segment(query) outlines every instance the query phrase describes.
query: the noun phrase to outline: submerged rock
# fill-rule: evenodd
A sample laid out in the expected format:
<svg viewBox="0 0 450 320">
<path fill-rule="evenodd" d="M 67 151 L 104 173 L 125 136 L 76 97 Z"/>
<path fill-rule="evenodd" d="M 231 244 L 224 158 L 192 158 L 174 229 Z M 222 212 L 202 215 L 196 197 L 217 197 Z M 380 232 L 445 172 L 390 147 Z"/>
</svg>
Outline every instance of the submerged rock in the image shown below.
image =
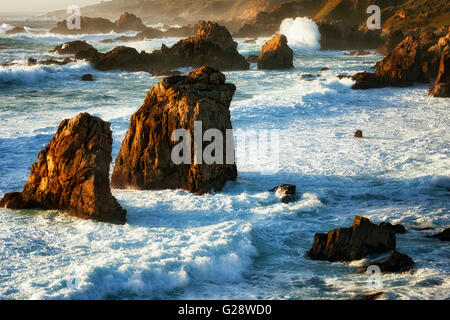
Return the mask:
<svg viewBox="0 0 450 320">
<path fill-rule="evenodd" d="M 361 50 L 350 51 L 352 52 L 346 53 L 345 54 L 345 55 L 354 56 L 363 56 L 370 55 L 371 53 L 371 52 L 360 49 Z"/>
<path fill-rule="evenodd" d="M 414 261 L 408 256 L 401 253 L 395 250 L 391 250 L 389 258 L 385 261 L 383 262 L 375 263 L 375 265 L 379 266 L 382 273 L 383 272 L 403 272 L 411 270 L 411 269 L 414 265 Z"/>
<path fill-rule="evenodd" d="M 295 202 L 297 200 L 296 191 L 296 185 L 285 184 L 274 188 L 269 192 L 275 192 L 275 194 L 282 202 L 286 204 L 291 202 Z"/>
<path fill-rule="evenodd" d="M 92 74 L 86 74 L 82 76 L 81 81 L 94 81 Z"/>
<path fill-rule="evenodd" d="M 393 231 L 394 233 L 398 234 L 402 234 L 406 233 L 406 230 L 404 226 L 399 224 L 393 225 L 392 224 L 387 222 L 384 222 L 379 225 L 379 226 L 383 228 L 386 228 Z"/>
<path fill-rule="evenodd" d="M 437 97 L 450 98 L 450 49 L 444 53 L 442 55 L 440 63 L 438 75 L 436 80 L 433 86 L 429 90 L 429 96 L 433 97 Z"/>
<path fill-rule="evenodd" d="M 333 262 L 338 261 L 345 261 L 358 260 L 366 256 L 371 254 L 387 252 L 395 249 L 396 245 L 396 238 L 394 232 L 371 223 L 369 219 L 360 216 L 356 216 L 353 223 L 352 227 L 335 229 L 326 234 L 318 233 L 315 236 L 313 246 L 307 255 L 314 260 L 325 260 Z"/>
<path fill-rule="evenodd" d="M 436 238 L 440 240 L 441 241 L 450 241 L 450 228 L 446 228 L 445 230 L 440 233 L 431 236 L 427 236 L 431 238 Z"/>
<path fill-rule="evenodd" d="M 277 35 L 263 45 L 260 55 L 258 59 L 258 69 L 289 69 L 294 67 L 293 62 L 293 50 L 288 46 L 288 42 L 286 36 L 282 35 Z"/>
<path fill-rule="evenodd" d="M 354 133 L 354 137 L 357 138 L 363 138 L 363 134 L 362 130 L 358 130 Z"/>
<path fill-rule="evenodd" d="M 40 152 L 38 162 L 32 165 L 30 176 L 22 192 L 6 194 L 0 202 L 0 206 L 12 209 L 31 209 L 62 210 L 66 211 L 71 215 L 86 219 L 92 219 L 100 221 L 121 224 L 126 223 L 126 212 L 111 194 L 109 182 L 109 168 L 111 160 L 112 136 L 109 123 L 85 113 L 81 113 L 76 117 L 62 121 L 55 135 L 47 147 Z"/>
<path fill-rule="evenodd" d="M 225 158 L 226 145 L 231 143 L 226 135 L 226 129 L 232 129 L 229 107 L 236 88 L 233 84 L 225 83 L 225 76 L 216 69 L 204 66 L 183 76 L 172 76 L 164 79 L 153 87 L 147 95 L 144 104 L 131 118 L 131 122 L 115 164 L 112 180 L 112 186 L 118 188 L 128 188 L 152 190 L 157 189 L 182 189 L 201 194 L 222 189 L 226 181 L 235 179 L 237 175 L 236 164 L 228 164 Z M 222 160 L 223 164 L 207 164 L 203 161 L 201 165 L 194 162 L 194 124 L 197 120 L 202 123 L 202 134 L 208 129 L 217 129 L 223 134 L 223 155 L 215 155 Z M 171 156 L 172 150 L 177 143 L 171 140 L 171 136 L 176 129 L 185 129 L 190 133 L 191 143 L 187 145 L 190 149 L 182 156 L 190 156 L 189 163 L 174 164 Z M 208 145 L 203 142 L 203 148 Z"/>
</svg>

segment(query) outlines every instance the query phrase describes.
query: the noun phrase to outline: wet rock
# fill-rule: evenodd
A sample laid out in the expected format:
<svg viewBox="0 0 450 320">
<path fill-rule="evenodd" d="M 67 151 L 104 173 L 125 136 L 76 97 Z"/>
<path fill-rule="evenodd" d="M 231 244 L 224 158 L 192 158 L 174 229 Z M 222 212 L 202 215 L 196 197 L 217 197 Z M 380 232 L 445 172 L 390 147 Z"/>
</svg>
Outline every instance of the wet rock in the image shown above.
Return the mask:
<svg viewBox="0 0 450 320">
<path fill-rule="evenodd" d="M 77 41 L 68 42 L 57 46 L 52 50 L 49 52 L 61 55 L 70 54 L 74 55 L 78 53 L 79 52 L 94 49 L 95 51 L 95 48 L 91 45 L 85 42 L 86 41 L 81 41 L 77 40 Z"/>
<path fill-rule="evenodd" d="M 404 226 L 399 224 L 393 225 L 392 224 L 387 222 L 384 222 L 380 224 L 380 227 L 386 228 L 393 231 L 394 233 L 398 234 L 402 234 L 406 233 L 406 230 Z"/>
<path fill-rule="evenodd" d="M 326 234 L 318 233 L 315 236 L 313 245 L 308 254 L 311 259 L 316 260 L 325 260 L 333 262 L 338 261 L 345 261 L 358 260 L 368 255 L 373 254 L 387 252 L 395 249 L 396 245 L 396 240 L 395 233 L 390 230 L 378 226 L 372 223 L 367 218 L 356 216 L 353 223 L 352 227 L 335 229 Z"/>
<path fill-rule="evenodd" d="M 112 186 L 118 188 L 127 188 L 151 190 L 164 189 L 183 189 L 200 194 L 221 190 L 227 180 L 234 180 L 237 175 L 236 165 L 226 161 L 225 156 L 226 145 L 233 145 L 231 140 L 227 142 L 226 129 L 232 129 L 229 107 L 236 88 L 233 84 L 225 83 L 225 76 L 216 69 L 208 67 L 202 67 L 182 76 L 172 76 L 164 79 L 153 87 L 147 95 L 144 104 L 131 118 L 131 122 L 115 164 L 112 180 Z M 202 123 L 202 133 L 211 128 L 219 130 L 223 136 L 224 159 L 220 154 L 215 155 L 224 164 L 216 163 L 208 164 L 204 162 L 198 164 L 194 162 L 194 124 L 197 120 Z M 179 143 L 171 140 L 172 133 L 177 129 L 186 129 L 190 133 L 191 139 L 190 150 L 183 152 L 183 156 L 190 156 L 190 161 L 177 164 L 172 161 L 172 149 Z M 203 148 L 210 144 L 205 142 Z"/>
<path fill-rule="evenodd" d="M 31 66 L 35 66 L 37 64 L 37 60 L 33 58 L 28 58 L 25 64 L 25 65 L 29 67 Z"/>
<path fill-rule="evenodd" d="M 92 219 L 100 221 L 121 224 L 126 223 L 126 212 L 111 194 L 109 182 L 109 168 L 111 160 L 112 136 L 109 123 L 103 121 L 86 113 L 82 113 L 75 117 L 62 121 L 55 135 L 47 147 L 40 152 L 38 162 L 32 165 L 30 176 L 22 192 L 7 194 L 0 202 L 0 206 L 12 209 L 38 209 L 67 211 L 71 215 L 86 219 Z"/>
<path fill-rule="evenodd" d="M 440 240 L 441 241 L 450 241 L 450 228 L 446 228 L 445 230 L 440 233 L 431 236 L 427 236 L 430 238 L 435 238 Z"/>
<path fill-rule="evenodd" d="M 414 266 L 414 262 L 410 257 L 395 250 L 391 250 L 389 258 L 387 260 L 383 262 L 375 263 L 375 265 L 379 266 L 382 273 L 383 272 L 402 272 L 409 271 Z"/>
<path fill-rule="evenodd" d="M 23 27 L 16 27 L 12 29 L 5 32 L 6 35 L 11 35 L 16 34 L 25 33 L 27 32 L 25 28 Z"/>
<path fill-rule="evenodd" d="M 297 201 L 296 190 L 296 186 L 294 185 L 288 184 L 284 184 L 282 185 L 274 188 L 269 192 L 274 192 L 277 197 L 280 198 L 281 202 L 286 204 L 288 203 Z"/>
<path fill-rule="evenodd" d="M 282 35 L 277 35 L 263 45 L 260 55 L 258 59 L 258 69 L 289 69 L 294 67 L 293 62 L 293 50 L 288 46 L 288 42 L 286 36 Z"/>
<path fill-rule="evenodd" d="M 181 75 L 182 73 L 180 71 L 176 70 L 154 70 L 150 73 L 152 73 L 152 76 L 157 77 L 166 76 Z"/>
<path fill-rule="evenodd" d="M 366 296 L 364 296 L 362 300 L 386 300 L 387 298 L 387 294 L 384 292 L 375 292 L 377 293 L 373 293 Z"/>
<path fill-rule="evenodd" d="M 249 44 L 256 44 L 256 39 L 248 39 L 244 41 L 244 43 Z"/>
<path fill-rule="evenodd" d="M 360 49 L 361 50 L 355 50 L 348 53 L 345 53 L 345 55 L 354 56 L 363 56 L 370 55 L 371 53 L 371 52 Z"/>
<path fill-rule="evenodd" d="M 322 66 L 321 71 L 326 71 L 331 70 L 327 67 L 323 67 Z"/>
<path fill-rule="evenodd" d="M 432 97 L 450 98 L 450 50 L 449 50 L 442 54 L 440 63 L 438 75 L 434 85 L 430 87 L 428 95 Z"/>
<path fill-rule="evenodd" d="M 94 81 L 92 74 L 86 74 L 82 76 L 81 81 Z"/>
<path fill-rule="evenodd" d="M 52 65 L 58 65 L 60 66 L 68 64 L 75 61 L 72 60 L 72 58 L 66 58 L 62 60 L 58 60 L 50 58 L 48 59 L 42 60 L 38 62 L 41 65 L 47 65 L 45 66 Z"/>
<path fill-rule="evenodd" d="M 362 130 L 357 130 L 354 135 L 355 138 L 363 138 L 363 134 Z"/>
<path fill-rule="evenodd" d="M 133 72 L 137 72 L 141 71 L 150 72 L 152 68 L 155 63 L 150 54 L 143 52 L 139 53 L 136 49 L 129 47 L 124 46 L 120 46 L 106 53 L 97 55 L 92 58 L 88 59 L 93 65 L 97 69 L 102 71 L 115 70 L 121 70 Z"/>
</svg>

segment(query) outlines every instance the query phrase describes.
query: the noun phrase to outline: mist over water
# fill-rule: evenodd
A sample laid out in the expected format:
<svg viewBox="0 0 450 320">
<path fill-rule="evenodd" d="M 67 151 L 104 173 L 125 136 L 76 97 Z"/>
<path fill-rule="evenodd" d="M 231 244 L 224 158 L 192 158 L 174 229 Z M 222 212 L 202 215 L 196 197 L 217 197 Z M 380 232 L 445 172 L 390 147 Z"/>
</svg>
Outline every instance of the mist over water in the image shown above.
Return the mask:
<svg viewBox="0 0 450 320">
<path fill-rule="evenodd" d="M 295 19 L 290 18 L 284 19 L 281 24 L 279 33 L 284 34 L 288 38 L 288 42 L 289 46 L 295 50 L 320 50 L 320 43 L 321 35 L 319 31 L 318 27 L 314 21 L 304 18 L 299 17 Z"/>
</svg>

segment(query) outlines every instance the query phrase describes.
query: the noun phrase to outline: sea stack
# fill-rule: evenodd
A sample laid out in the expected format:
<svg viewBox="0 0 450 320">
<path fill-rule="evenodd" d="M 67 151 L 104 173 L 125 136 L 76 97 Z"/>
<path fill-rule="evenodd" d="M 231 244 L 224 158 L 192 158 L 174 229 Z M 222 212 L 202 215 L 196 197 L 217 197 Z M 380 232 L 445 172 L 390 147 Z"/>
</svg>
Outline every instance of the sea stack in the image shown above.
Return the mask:
<svg viewBox="0 0 450 320">
<path fill-rule="evenodd" d="M 289 69 L 294 67 L 293 62 L 293 50 L 287 45 L 288 41 L 285 35 L 277 35 L 263 45 L 261 52 L 258 59 L 258 69 L 268 69 L 272 70 L 277 69 Z"/>
<path fill-rule="evenodd" d="M 142 107 L 131 117 L 131 122 L 115 164 L 112 180 L 112 186 L 116 188 L 127 188 L 153 190 L 162 189 L 183 189 L 200 194 L 221 190 L 227 180 L 234 180 L 237 175 L 236 165 L 227 161 L 227 146 L 233 145 L 232 137 L 226 135 L 226 129 L 232 129 L 229 107 L 236 89 L 234 84 L 225 83 L 225 76 L 216 69 L 204 66 L 183 76 L 177 75 L 166 78 L 152 88 L 149 92 Z M 223 164 L 196 164 L 194 160 L 194 136 L 195 122 L 200 122 L 202 126 L 201 134 L 210 129 L 218 129 L 223 137 Z M 191 159 L 190 163 L 175 164 L 172 160 L 172 149 L 178 143 L 172 140 L 172 135 L 176 129 L 185 129 L 190 134 L 191 140 L 189 144 Z M 203 149 L 209 144 L 202 143 Z"/>
<path fill-rule="evenodd" d="M 86 219 L 90 219 L 123 225 L 126 221 L 126 212 L 111 194 L 109 182 L 109 170 L 111 161 L 112 141 L 112 135 L 109 123 L 86 113 L 82 113 L 73 118 L 62 121 L 55 135 L 49 144 L 39 155 L 38 162 L 32 165 L 29 179 L 21 193 L 7 193 L 0 202 L 0 206 L 12 209 L 30 209 L 61 210 L 66 211 L 71 215 Z"/>
<path fill-rule="evenodd" d="M 360 216 L 355 216 L 352 227 L 335 229 L 325 234 L 321 233 L 317 233 L 314 239 L 314 243 L 308 255 L 312 260 L 324 260 L 332 262 L 358 260 L 368 255 L 372 254 L 388 252 L 395 249 L 396 245 L 396 237 L 393 231 L 374 224 L 368 219 Z"/>
</svg>

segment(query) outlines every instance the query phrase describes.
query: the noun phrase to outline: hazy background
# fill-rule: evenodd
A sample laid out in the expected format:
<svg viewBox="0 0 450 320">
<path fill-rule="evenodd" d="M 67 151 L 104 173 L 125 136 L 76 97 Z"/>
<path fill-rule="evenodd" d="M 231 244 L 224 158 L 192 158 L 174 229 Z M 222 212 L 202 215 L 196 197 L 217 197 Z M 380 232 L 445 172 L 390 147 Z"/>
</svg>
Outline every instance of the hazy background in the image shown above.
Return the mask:
<svg viewBox="0 0 450 320">
<path fill-rule="evenodd" d="M 77 5 L 81 6 L 99 3 L 102 1 L 98 0 L 1 0 L 0 13 L 15 12 L 40 12 L 44 13 L 50 11 L 61 9 L 64 9 L 71 5 Z"/>
</svg>

